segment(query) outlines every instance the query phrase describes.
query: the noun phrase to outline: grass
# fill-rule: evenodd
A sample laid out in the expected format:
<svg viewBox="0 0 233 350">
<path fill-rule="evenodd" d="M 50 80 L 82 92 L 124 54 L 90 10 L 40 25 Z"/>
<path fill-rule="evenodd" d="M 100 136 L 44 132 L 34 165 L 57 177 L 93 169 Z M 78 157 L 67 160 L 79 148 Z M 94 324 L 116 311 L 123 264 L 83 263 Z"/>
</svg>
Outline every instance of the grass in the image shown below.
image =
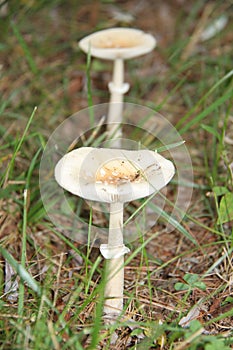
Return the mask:
<svg viewBox="0 0 233 350">
<path fill-rule="evenodd" d="M 165 22 L 169 31 L 163 30 L 164 26 L 154 27 L 154 4 L 143 3 L 146 16 L 139 16 L 132 4 L 127 1 L 123 4 L 113 3 L 120 11 L 134 13 L 135 17 L 130 25 L 150 31 L 161 39 L 155 51 L 141 59 L 127 62 L 127 78 L 132 88 L 125 98 L 129 102 L 147 106 L 160 112 L 175 126 L 182 137 L 191 156 L 194 176 L 193 194 L 187 211 L 181 222 L 172 221 L 175 229 L 168 233 L 164 228 L 173 209 L 177 185 L 175 181 L 168 186 L 166 208 L 163 212 L 154 204 L 149 207 L 152 212 L 161 215 L 155 226 L 144 237 L 137 226 L 139 240 L 130 243 L 131 251 L 125 262 L 125 304 L 123 318 L 112 325 L 103 325 L 102 316 L 105 265 L 97 248 L 87 247 L 72 241 L 50 222 L 40 197 L 39 178 L 40 160 L 48 138 L 65 118 L 93 103 L 108 102 L 107 84 L 111 77 L 111 65 L 107 62 L 91 61 L 77 47 L 77 40 L 94 30 L 125 24 L 113 16 L 111 4 L 103 2 L 48 1 L 32 1 L 9 2 L 8 15 L 1 19 L 1 83 L 3 93 L 0 98 L 0 174 L 1 178 L 0 207 L 0 349 L 64 350 L 69 349 L 149 349 L 200 350 L 229 349 L 233 347 L 232 324 L 233 311 L 232 280 L 233 219 L 232 194 L 232 145 L 233 139 L 232 116 L 232 75 L 231 52 L 232 32 L 230 2 L 218 2 L 208 5 L 201 1 L 180 8 L 175 1 L 166 5 L 174 16 L 168 15 Z M 208 41 L 196 41 L 197 28 L 203 25 L 202 30 L 221 15 L 230 17 L 227 26 Z M 101 219 L 104 226 L 106 218 L 93 212 L 84 219 L 90 222 Z M 132 219 L 138 210 L 148 207 L 146 200 L 137 207 L 128 207 Z M 157 12 L 157 24 L 164 20 L 161 3 Z M 87 141 L 98 140 L 93 133 Z M 189 327 L 181 327 L 185 317 Z M 113 336 L 117 338 L 115 344 L 110 344 Z M 99 141 L 103 140 L 100 126 Z M 144 122 L 154 123 L 152 118 Z M 12 282 L 6 284 L 8 276 Z"/>
</svg>

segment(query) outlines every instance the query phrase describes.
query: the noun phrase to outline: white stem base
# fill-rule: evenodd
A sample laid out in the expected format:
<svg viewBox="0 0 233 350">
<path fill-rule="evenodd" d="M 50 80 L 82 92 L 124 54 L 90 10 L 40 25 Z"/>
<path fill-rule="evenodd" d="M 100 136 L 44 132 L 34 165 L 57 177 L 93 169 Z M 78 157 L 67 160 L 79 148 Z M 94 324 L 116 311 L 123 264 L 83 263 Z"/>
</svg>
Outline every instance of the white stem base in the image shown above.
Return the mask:
<svg viewBox="0 0 233 350">
<path fill-rule="evenodd" d="M 104 318 L 106 322 L 113 322 L 122 313 L 123 307 L 124 276 L 124 254 L 129 253 L 129 248 L 126 247 L 123 242 L 123 203 L 111 203 L 110 206 L 109 234 L 108 239 L 108 244 L 101 244 L 100 250 L 103 256 L 107 259 L 106 266 L 106 278 L 105 293 Z"/>
<path fill-rule="evenodd" d="M 107 318 L 110 322 L 115 320 L 121 313 L 123 309 L 123 302 L 124 280 L 124 256 L 120 256 L 122 257 L 107 260 L 107 280 L 105 288 L 105 299 L 106 299 L 104 307 L 104 314 L 107 315 Z"/>
</svg>

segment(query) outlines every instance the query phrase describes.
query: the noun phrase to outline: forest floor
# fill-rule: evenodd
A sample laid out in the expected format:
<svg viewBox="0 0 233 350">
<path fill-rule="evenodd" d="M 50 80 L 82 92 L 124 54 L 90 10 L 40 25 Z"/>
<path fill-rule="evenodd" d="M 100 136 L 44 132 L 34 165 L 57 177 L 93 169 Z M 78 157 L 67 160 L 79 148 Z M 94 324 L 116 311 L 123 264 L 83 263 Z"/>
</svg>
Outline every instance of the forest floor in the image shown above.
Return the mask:
<svg viewBox="0 0 233 350">
<path fill-rule="evenodd" d="M 231 1 L 187 1 L 183 0 L 157 1 L 101 1 L 21 0 L 2 3 L 0 10 L 0 71 L 1 75 L 0 118 L 0 169 L 1 181 L 0 204 L 0 349 L 62 350 L 67 349 L 186 349 L 225 350 L 233 348 L 233 257 L 233 211 L 232 178 L 233 160 L 232 67 L 233 17 Z M 182 222 L 170 231 L 166 229 L 166 217 L 160 217 L 155 224 L 141 239 L 130 243 L 131 253 L 126 258 L 124 308 L 122 319 L 109 326 L 102 322 L 102 298 L 103 286 L 100 278 L 103 273 L 104 263 L 97 247 L 91 248 L 67 238 L 48 217 L 40 196 L 39 175 L 40 161 L 50 136 L 68 117 L 82 110 L 92 103 L 96 105 L 109 102 L 108 84 L 112 78 L 112 62 L 93 59 L 88 67 L 87 57 L 78 46 L 79 39 L 93 32 L 112 27 L 129 27 L 138 28 L 153 35 L 157 41 L 156 49 L 145 56 L 127 61 L 125 80 L 131 85 L 124 101 L 158 111 L 173 125 L 184 140 L 192 162 L 193 183 L 182 200 L 190 201 Z M 167 194 L 172 203 L 177 192 L 177 184 L 172 181 Z"/>
</svg>

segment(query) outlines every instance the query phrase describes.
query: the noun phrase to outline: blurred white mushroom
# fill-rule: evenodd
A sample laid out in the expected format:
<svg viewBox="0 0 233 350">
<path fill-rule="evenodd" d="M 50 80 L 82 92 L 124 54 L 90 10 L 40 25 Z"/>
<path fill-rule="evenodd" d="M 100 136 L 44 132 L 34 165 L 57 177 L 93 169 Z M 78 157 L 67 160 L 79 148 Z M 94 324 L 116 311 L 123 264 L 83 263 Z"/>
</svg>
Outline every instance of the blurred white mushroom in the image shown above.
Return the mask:
<svg viewBox="0 0 233 350">
<path fill-rule="evenodd" d="M 153 36 L 138 29 L 128 28 L 109 28 L 111 29 L 102 30 L 92 34 L 82 39 L 79 43 L 80 48 L 86 53 L 90 53 L 91 56 L 107 60 L 114 60 L 112 81 L 108 85 L 111 96 L 110 100 L 108 116 L 108 129 L 110 137 L 116 141 L 112 144 L 117 148 L 120 148 L 121 129 L 119 124 L 122 122 L 122 108 L 123 96 L 129 89 L 129 84 L 124 82 L 124 60 L 126 60 L 140 56 L 150 52 L 156 45 L 156 41 Z"/>
<path fill-rule="evenodd" d="M 124 265 L 124 254 L 128 253 L 129 249 L 124 245 L 123 234 L 123 210 L 124 203 L 148 196 L 158 191 L 168 183 L 174 175 L 175 171 L 173 163 L 155 152 L 147 150 L 129 151 L 131 150 L 82 147 L 66 154 L 60 159 L 55 168 L 55 178 L 59 185 L 70 192 L 85 199 L 100 202 L 109 203 L 110 209 L 108 244 L 101 244 L 100 250 L 104 258 L 108 259 L 107 268 L 107 281 L 105 289 L 105 300 L 104 313 L 110 319 L 114 319 L 120 315 L 123 309 Z"/>
<path fill-rule="evenodd" d="M 217 18 L 207 27 L 203 30 L 200 36 L 200 39 L 202 42 L 208 40 L 212 38 L 220 32 L 225 28 L 228 22 L 228 17 L 225 15 L 221 15 L 221 16 Z"/>
</svg>

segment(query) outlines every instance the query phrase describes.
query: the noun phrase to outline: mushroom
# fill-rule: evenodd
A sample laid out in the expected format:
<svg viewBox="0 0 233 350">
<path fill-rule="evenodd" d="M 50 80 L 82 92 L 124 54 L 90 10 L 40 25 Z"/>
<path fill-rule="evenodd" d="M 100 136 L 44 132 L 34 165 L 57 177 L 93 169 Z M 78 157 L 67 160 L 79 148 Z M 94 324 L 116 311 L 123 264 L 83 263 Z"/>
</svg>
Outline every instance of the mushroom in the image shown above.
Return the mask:
<svg viewBox="0 0 233 350">
<path fill-rule="evenodd" d="M 174 175 L 175 171 L 173 163 L 156 152 L 148 150 L 133 150 L 81 147 L 66 154 L 59 160 L 55 168 L 55 178 L 60 186 L 73 194 L 88 200 L 106 203 L 109 203 L 109 232 L 107 244 L 100 244 L 100 252 L 107 261 L 107 280 L 105 288 L 105 298 L 104 313 L 106 318 L 110 320 L 115 320 L 121 313 L 123 309 L 124 265 L 124 255 L 130 251 L 124 244 L 123 235 L 123 221 L 124 203 L 128 202 L 151 195 L 157 192 L 169 182 Z"/>
<path fill-rule="evenodd" d="M 90 53 L 91 56 L 107 60 L 114 60 L 112 81 L 108 85 L 111 96 L 110 97 L 110 102 L 108 116 L 108 133 L 114 140 L 114 146 L 120 148 L 121 129 L 120 125 L 122 121 L 122 108 L 123 96 L 129 89 L 129 84 L 124 82 L 124 60 L 125 60 L 140 56 L 150 52 L 156 45 L 156 41 L 153 36 L 138 29 L 128 28 L 111 28 L 96 32 L 82 39 L 79 43 L 80 48 L 86 53 Z"/>
</svg>

